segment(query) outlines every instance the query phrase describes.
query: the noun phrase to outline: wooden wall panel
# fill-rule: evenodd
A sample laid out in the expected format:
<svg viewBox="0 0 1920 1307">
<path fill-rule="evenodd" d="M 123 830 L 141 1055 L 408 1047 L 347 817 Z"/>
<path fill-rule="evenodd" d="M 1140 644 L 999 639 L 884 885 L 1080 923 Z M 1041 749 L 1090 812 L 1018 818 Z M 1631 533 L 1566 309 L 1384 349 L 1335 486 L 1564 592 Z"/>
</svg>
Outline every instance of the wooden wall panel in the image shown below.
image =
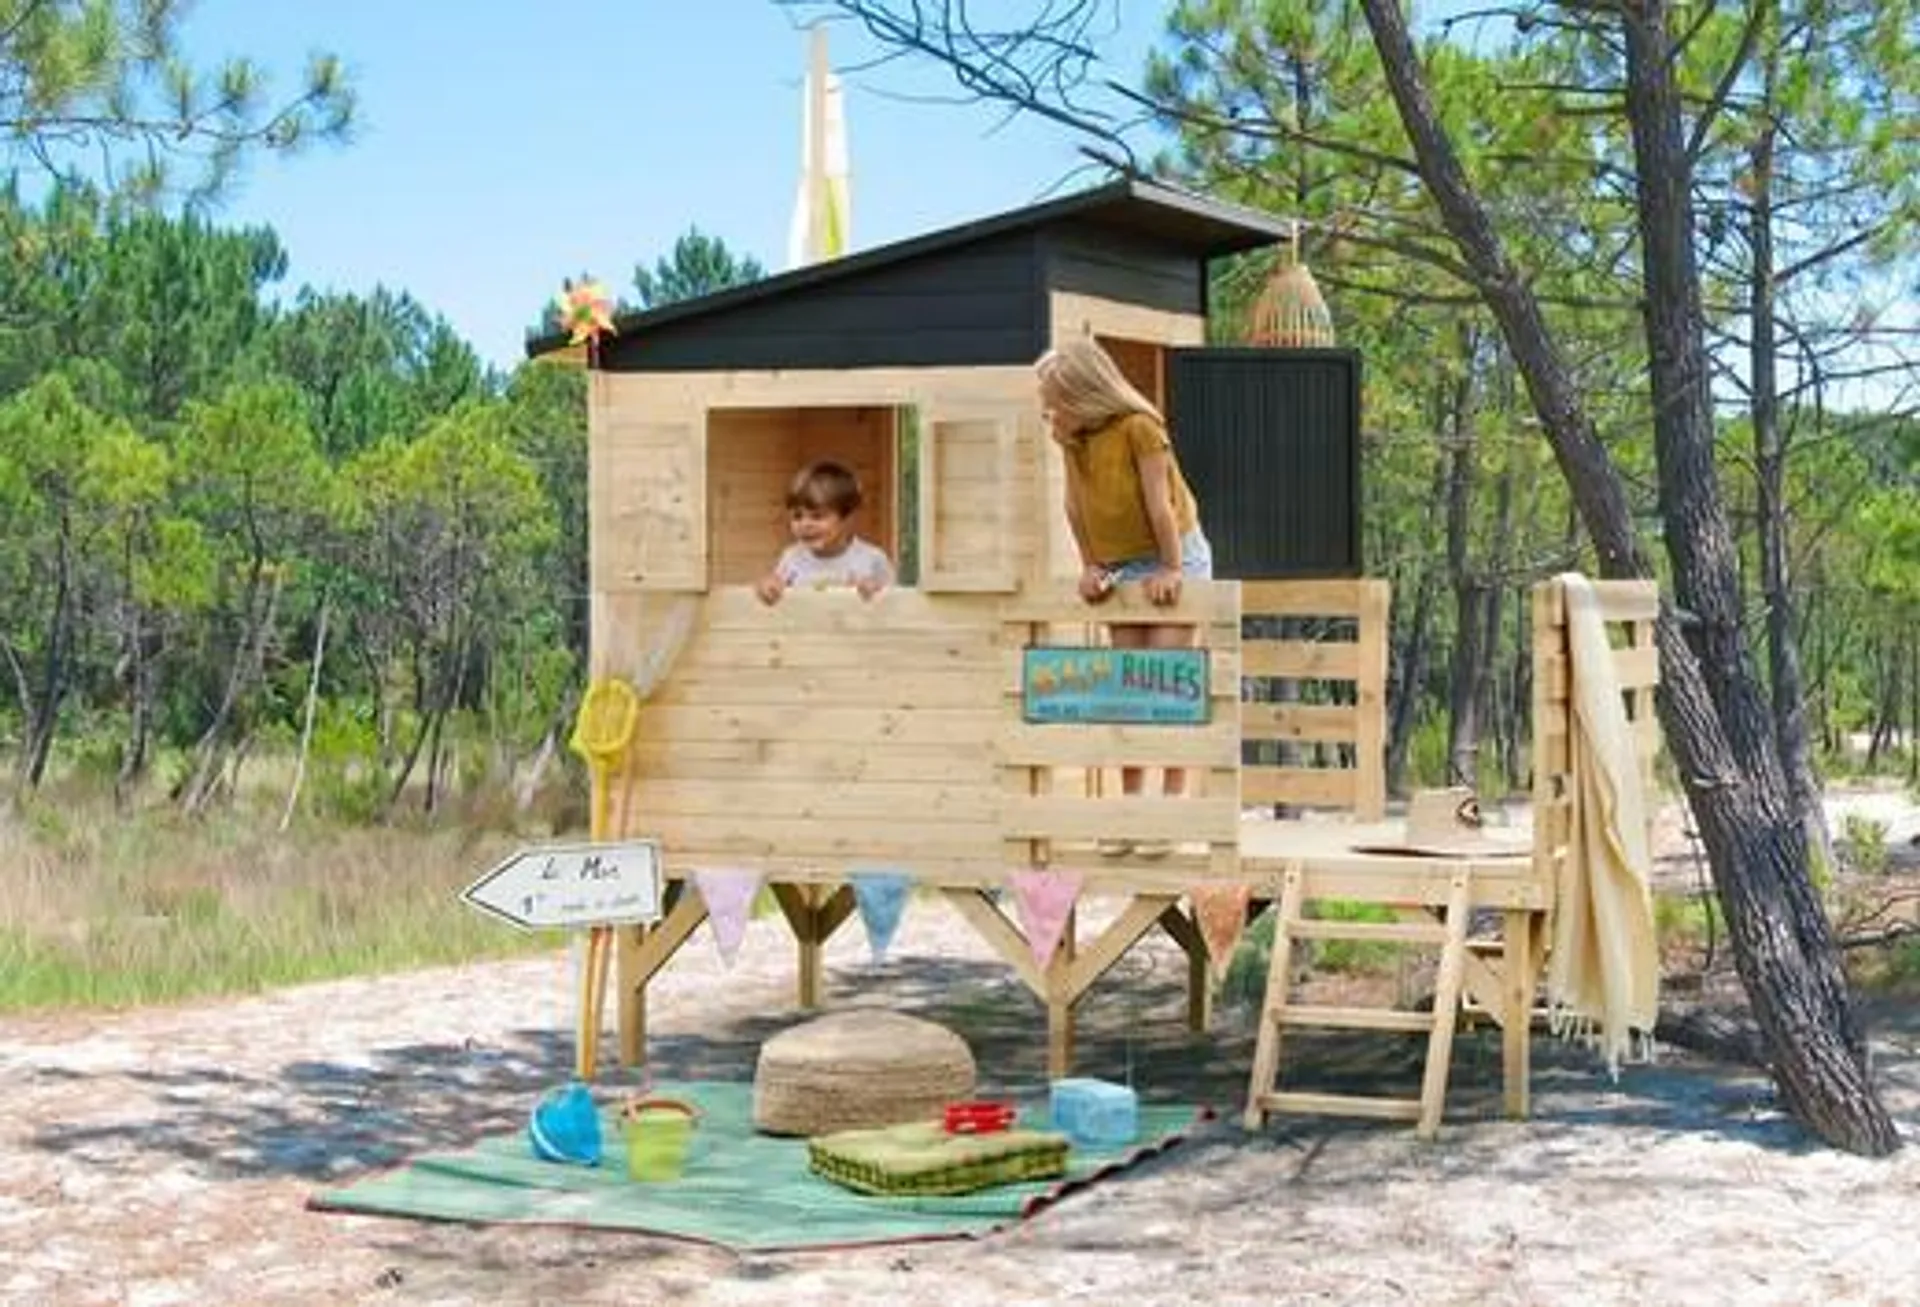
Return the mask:
<svg viewBox="0 0 1920 1307">
<path fill-rule="evenodd" d="M 662 838 L 673 867 L 726 865 L 729 859 L 795 858 L 904 868 L 977 862 L 984 873 L 999 855 L 995 756 L 1005 667 L 989 600 L 893 590 L 868 603 L 850 592 L 795 592 L 767 610 L 745 589 L 725 588 L 706 595 L 697 627 L 658 694 L 643 707 L 637 732 L 638 777 L 632 792 L 633 831 Z"/>
<path fill-rule="evenodd" d="M 707 470 L 710 506 L 707 527 L 711 579 L 715 585 L 748 585 L 766 573 L 790 540 L 783 504 L 787 486 L 801 462 L 802 427 L 797 409 L 712 409 L 707 412 Z"/>
<path fill-rule="evenodd" d="M 706 479 L 705 429 L 691 405 L 657 406 L 634 404 L 616 378 L 596 377 L 589 408 L 589 568 L 593 591 L 648 589 L 702 590 L 707 586 Z"/>
<path fill-rule="evenodd" d="M 1011 590 L 1016 586 L 1025 557 L 1030 524 L 1017 510 L 1023 487 L 1019 474 L 1020 424 L 1015 410 L 985 413 L 936 406 L 922 413 L 921 546 L 921 586 L 931 590 Z"/>
</svg>

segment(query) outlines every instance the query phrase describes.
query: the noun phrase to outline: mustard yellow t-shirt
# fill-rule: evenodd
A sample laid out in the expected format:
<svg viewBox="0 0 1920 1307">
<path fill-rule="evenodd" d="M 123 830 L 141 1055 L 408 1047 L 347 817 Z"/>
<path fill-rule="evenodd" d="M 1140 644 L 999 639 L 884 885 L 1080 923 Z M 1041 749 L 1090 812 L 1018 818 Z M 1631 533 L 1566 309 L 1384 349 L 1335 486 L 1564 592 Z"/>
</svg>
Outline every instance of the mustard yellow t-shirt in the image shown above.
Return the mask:
<svg viewBox="0 0 1920 1307">
<path fill-rule="evenodd" d="M 1077 495 L 1091 561 L 1106 565 L 1157 555 L 1159 549 L 1146 508 L 1149 492 L 1169 496 L 1179 535 L 1196 529 L 1198 518 L 1196 501 L 1180 469 L 1165 426 L 1146 414 L 1134 413 L 1087 432 L 1065 443 L 1070 493 Z M 1155 488 L 1143 484 L 1137 461 L 1141 456 L 1165 450 L 1170 459 L 1167 483 Z"/>
</svg>

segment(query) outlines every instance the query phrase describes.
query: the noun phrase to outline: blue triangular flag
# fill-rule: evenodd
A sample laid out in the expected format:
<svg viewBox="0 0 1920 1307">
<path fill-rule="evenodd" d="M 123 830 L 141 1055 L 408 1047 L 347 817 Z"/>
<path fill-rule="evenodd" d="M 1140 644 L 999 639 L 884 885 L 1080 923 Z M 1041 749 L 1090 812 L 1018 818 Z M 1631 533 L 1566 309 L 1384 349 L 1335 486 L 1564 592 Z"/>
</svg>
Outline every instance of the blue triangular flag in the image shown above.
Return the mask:
<svg viewBox="0 0 1920 1307">
<path fill-rule="evenodd" d="M 889 872 L 861 872 L 850 876 L 857 904 L 868 938 L 874 962 L 882 960 L 895 934 L 914 881 L 908 874 Z"/>
</svg>

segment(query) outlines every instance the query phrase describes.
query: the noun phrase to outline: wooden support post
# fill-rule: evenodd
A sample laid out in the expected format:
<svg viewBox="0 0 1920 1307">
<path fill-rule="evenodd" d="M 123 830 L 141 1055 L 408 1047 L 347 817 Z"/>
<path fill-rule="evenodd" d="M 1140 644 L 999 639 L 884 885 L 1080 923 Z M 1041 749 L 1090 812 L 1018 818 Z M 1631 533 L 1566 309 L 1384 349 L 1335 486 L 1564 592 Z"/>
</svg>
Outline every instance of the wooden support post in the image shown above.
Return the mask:
<svg viewBox="0 0 1920 1307">
<path fill-rule="evenodd" d="M 1212 986 L 1209 972 L 1210 954 L 1204 939 L 1194 922 L 1176 903 L 1167 907 L 1158 919 L 1161 927 L 1181 948 L 1187 959 L 1188 973 L 1188 1025 L 1193 1034 L 1205 1033 L 1210 1027 L 1212 1011 Z"/>
<path fill-rule="evenodd" d="M 1385 770 L 1385 691 L 1389 667 L 1390 583 L 1383 579 L 1360 582 L 1356 656 L 1356 787 L 1354 802 L 1356 816 L 1363 821 L 1378 821 L 1384 816 L 1386 799 Z"/>
<path fill-rule="evenodd" d="M 645 1060 L 646 1015 L 646 986 L 676 953 L 707 915 L 705 903 L 697 893 L 684 892 L 684 886 L 676 885 L 669 888 L 663 917 L 655 926 L 621 929 L 618 954 L 620 1055 L 623 1066 L 637 1066 Z"/>
<path fill-rule="evenodd" d="M 971 888 L 948 888 L 943 891 L 947 899 L 973 927 L 977 934 L 1005 960 L 1034 994 L 1044 1002 L 1048 996 L 1048 980 L 1037 965 L 1023 935 L 983 890 Z"/>
<path fill-rule="evenodd" d="M 1076 1002 L 1135 944 L 1169 911 L 1177 912 L 1177 900 L 1171 896 L 1142 894 L 1134 897 L 1127 906 L 1073 962 L 1069 970 L 1069 991 Z"/>
<path fill-rule="evenodd" d="M 1077 910 L 1068 913 L 1059 943 L 1045 972 L 1049 1035 L 1048 1052 L 1048 1073 L 1050 1079 L 1064 1078 L 1070 1073 L 1074 1050 L 1074 1006 L 1078 996 L 1072 988 L 1074 962 L 1076 954 Z"/>
<path fill-rule="evenodd" d="M 854 901 L 850 887 L 842 886 L 835 892 L 822 885 L 804 884 L 800 885 L 775 885 L 770 888 L 797 942 L 798 954 L 796 996 L 798 1007 L 810 1010 L 821 1006 L 824 983 L 823 949 L 827 940 L 852 910 Z"/>
<path fill-rule="evenodd" d="M 646 981 L 635 981 L 637 957 L 650 929 L 645 924 L 620 929 L 617 933 L 617 977 L 618 1055 L 621 1066 L 630 1067 L 639 1065 L 643 1059 L 646 1036 Z"/>
<path fill-rule="evenodd" d="M 1531 1031 L 1536 978 L 1533 944 L 1536 914 L 1523 910 L 1509 910 L 1504 913 L 1503 1020 L 1503 1047 L 1504 1111 L 1512 1119 L 1524 1119 L 1530 1114 L 1530 1077 Z"/>
</svg>

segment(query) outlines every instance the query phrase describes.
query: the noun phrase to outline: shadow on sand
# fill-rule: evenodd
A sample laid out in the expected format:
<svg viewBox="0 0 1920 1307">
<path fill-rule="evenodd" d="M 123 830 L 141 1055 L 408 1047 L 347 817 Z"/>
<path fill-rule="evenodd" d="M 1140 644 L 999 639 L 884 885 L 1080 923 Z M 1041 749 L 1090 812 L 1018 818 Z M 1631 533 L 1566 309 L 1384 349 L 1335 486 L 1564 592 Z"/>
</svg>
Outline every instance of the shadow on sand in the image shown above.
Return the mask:
<svg viewBox="0 0 1920 1307">
<path fill-rule="evenodd" d="M 44 1127 L 30 1142 L 105 1165 L 137 1167 L 140 1154 L 169 1153 L 213 1177 L 291 1176 L 335 1183 L 425 1151 L 465 1145 L 485 1135 L 519 1129 L 537 1096 L 571 1075 L 572 1041 L 568 1032 L 521 1030 L 494 1044 L 461 1039 L 373 1048 L 362 1062 L 294 1061 L 271 1076 L 243 1076 L 217 1065 L 134 1075 L 152 1097 L 120 1120 Z M 1526 1130 L 1549 1158 L 1557 1135 L 1573 1150 L 1578 1132 L 1595 1126 L 1636 1125 L 1665 1132 L 1730 1134 L 1764 1147 L 1796 1151 L 1809 1146 L 1805 1135 L 1774 1111 L 1771 1087 L 1760 1076 L 1682 1061 L 1628 1069 L 1615 1085 L 1587 1053 L 1541 1034 L 1536 1039 L 1534 1120 L 1466 1132 L 1462 1126 L 1499 1119 L 1499 1032 L 1483 1028 L 1457 1040 L 1441 1151 L 1477 1165 L 1498 1164 L 1504 1131 Z M 1184 969 L 1164 958 L 1137 964 L 1091 992 L 1080 1008 L 1075 1073 L 1132 1083 L 1146 1100 L 1205 1104 L 1224 1118 L 1207 1136 L 1221 1147 L 1300 1149 L 1306 1166 L 1328 1141 L 1348 1132 L 1395 1131 L 1417 1148 L 1405 1127 L 1313 1119 L 1277 1119 L 1262 1136 L 1245 1136 L 1236 1124 L 1253 1052 L 1250 1013 L 1222 1008 L 1207 1036 L 1185 1030 Z M 830 1002 L 835 1006 L 882 1005 L 944 1024 L 968 1039 L 980 1068 L 983 1092 L 1037 1093 L 1044 1084 L 1045 1020 L 1040 1005 L 997 964 L 910 957 L 831 972 Z M 1288 1037 L 1287 1087 L 1384 1095 L 1416 1093 L 1423 1039 L 1329 1033 Z M 807 1014 L 781 1011 L 714 1024 L 702 1033 L 657 1035 L 650 1041 L 651 1075 L 664 1079 L 751 1079 L 758 1045 Z M 603 1076 L 602 1088 L 616 1094 L 640 1084 L 639 1072 L 614 1066 Z M 37 1075 L 87 1080 L 85 1073 L 41 1070 Z"/>
</svg>

